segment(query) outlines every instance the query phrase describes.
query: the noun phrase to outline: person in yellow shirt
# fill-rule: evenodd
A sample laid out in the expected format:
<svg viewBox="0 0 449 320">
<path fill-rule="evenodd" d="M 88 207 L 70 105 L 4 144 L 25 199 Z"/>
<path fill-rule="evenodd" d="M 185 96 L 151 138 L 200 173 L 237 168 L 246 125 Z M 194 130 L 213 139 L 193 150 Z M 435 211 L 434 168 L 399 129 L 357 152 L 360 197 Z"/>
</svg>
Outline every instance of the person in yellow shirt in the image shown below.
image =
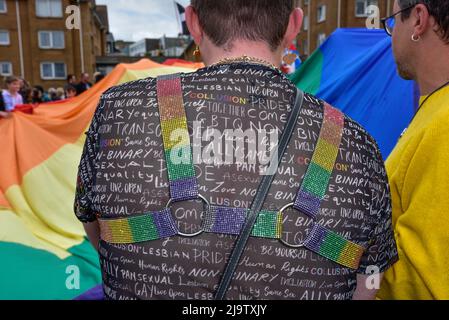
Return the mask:
<svg viewBox="0 0 449 320">
<path fill-rule="evenodd" d="M 391 269 L 387 271 L 378 295 L 379 299 L 401 299 L 413 300 L 449 299 L 449 0 L 395 0 L 395 15 L 383 20 L 387 33 L 392 36 L 393 48 L 399 73 L 404 79 L 417 81 L 422 95 L 419 108 L 409 127 L 402 136 L 386 164 L 391 186 L 393 209 L 393 222 L 400 260 Z"/>
</svg>

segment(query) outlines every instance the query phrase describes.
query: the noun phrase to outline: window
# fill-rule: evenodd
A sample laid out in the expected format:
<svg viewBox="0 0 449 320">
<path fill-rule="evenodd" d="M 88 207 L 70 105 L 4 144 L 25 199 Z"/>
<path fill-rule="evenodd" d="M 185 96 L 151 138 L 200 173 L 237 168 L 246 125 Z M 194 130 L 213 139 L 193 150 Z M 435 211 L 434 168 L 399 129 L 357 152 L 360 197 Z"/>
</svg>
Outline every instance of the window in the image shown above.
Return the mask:
<svg viewBox="0 0 449 320">
<path fill-rule="evenodd" d="M 303 40 L 303 44 L 302 45 L 304 54 L 310 54 L 308 46 L 308 42 L 307 40 Z"/>
<path fill-rule="evenodd" d="M 13 74 L 12 69 L 12 63 L 8 62 L 0 62 L 0 75 L 3 76 L 9 76 Z"/>
<path fill-rule="evenodd" d="M 376 6 L 378 5 L 378 1 L 376 0 L 356 0 L 355 9 L 356 10 L 355 15 L 357 17 L 366 17 L 369 15 L 368 14 L 367 10 L 370 5 L 374 5 Z"/>
<path fill-rule="evenodd" d="M 64 32 L 62 31 L 39 31 L 38 35 L 39 41 L 39 47 L 43 49 L 63 49 L 65 46 L 64 36 Z"/>
<path fill-rule="evenodd" d="M 309 28 L 309 16 L 304 16 L 303 27 L 306 32 Z"/>
<path fill-rule="evenodd" d="M 320 46 L 325 42 L 326 38 L 326 34 L 324 33 L 320 33 L 318 36 L 318 46 Z"/>
<path fill-rule="evenodd" d="M 0 0 L 0 13 L 6 13 L 7 11 L 7 9 L 6 0 Z"/>
<path fill-rule="evenodd" d="M 55 62 L 43 62 L 45 63 L 41 63 L 41 78 L 45 80 L 58 79 L 65 79 L 66 77 L 66 67 L 65 63 Z"/>
<path fill-rule="evenodd" d="M 318 23 L 323 22 L 326 20 L 326 5 L 320 5 L 318 8 L 317 15 L 317 19 Z"/>
<path fill-rule="evenodd" d="M 39 17 L 61 17 L 63 16 L 62 11 L 62 4 L 61 0 L 36 0 L 36 15 Z"/>
<path fill-rule="evenodd" d="M 10 41 L 9 32 L 6 30 L 0 30 L 0 45 L 10 45 Z"/>
</svg>

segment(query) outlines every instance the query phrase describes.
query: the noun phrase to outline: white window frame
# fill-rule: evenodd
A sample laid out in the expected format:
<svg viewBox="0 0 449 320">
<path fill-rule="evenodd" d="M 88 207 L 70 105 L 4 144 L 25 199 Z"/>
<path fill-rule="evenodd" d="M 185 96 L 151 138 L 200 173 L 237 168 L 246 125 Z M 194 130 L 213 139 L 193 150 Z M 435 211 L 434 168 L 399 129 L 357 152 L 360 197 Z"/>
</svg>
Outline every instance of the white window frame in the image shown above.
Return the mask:
<svg viewBox="0 0 449 320">
<path fill-rule="evenodd" d="M 62 18 L 63 16 L 63 7 L 62 0 L 35 0 L 35 5 L 36 15 L 37 17 L 50 18 Z M 41 2 L 44 1 L 49 5 L 49 9 L 51 9 L 50 3 L 52 1 L 59 1 L 59 2 L 61 6 L 61 10 L 60 15 L 52 14 L 51 10 L 49 15 L 40 15 L 38 12 L 38 8 L 39 2 Z"/>
<path fill-rule="evenodd" d="M 317 22 L 320 23 L 325 22 L 327 18 L 327 5 L 323 5 L 325 4 L 318 6 L 317 11 Z M 320 15 L 320 12 L 324 13 Z M 321 11 L 319 10 L 322 9 Z"/>
<path fill-rule="evenodd" d="M 55 61 L 57 62 L 51 61 L 44 61 L 40 63 L 40 75 L 42 80 L 65 80 L 67 77 L 67 65 L 65 64 L 67 63 Z M 60 63 L 64 65 L 64 71 L 65 75 L 62 77 L 56 77 L 55 74 L 55 64 L 59 63 L 58 64 Z M 44 63 L 45 64 L 51 64 L 52 66 L 52 76 L 50 77 L 44 77 L 43 70 Z"/>
<path fill-rule="evenodd" d="M 304 31 L 308 31 L 309 29 L 310 23 L 310 19 L 308 15 L 306 15 L 304 16 L 303 25 L 303 29 Z"/>
<path fill-rule="evenodd" d="M 325 33 L 319 33 L 317 37 L 317 46 L 321 46 L 325 41 L 327 37 Z"/>
<path fill-rule="evenodd" d="M 4 3 L 4 10 L 1 10 L 0 8 L 0 13 L 7 13 L 8 11 L 7 7 L 7 3 L 6 0 L 0 0 L 0 2 Z"/>
<path fill-rule="evenodd" d="M 38 40 L 39 48 L 42 49 L 65 49 L 65 35 L 64 31 L 56 30 L 42 30 L 38 32 Z M 57 33 L 55 32 L 62 33 L 63 37 L 62 38 L 63 40 L 62 47 L 55 47 L 54 44 L 54 33 Z M 50 45 L 48 46 L 43 46 L 41 42 L 41 35 L 44 33 L 49 33 L 50 35 Z"/>
<path fill-rule="evenodd" d="M 0 32 L 5 32 L 7 35 L 7 42 L 0 42 L 0 46 L 7 46 L 11 44 L 10 33 L 8 30 L 4 29 L 0 29 Z"/>
<path fill-rule="evenodd" d="M 365 18 L 369 16 L 367 9 L 370 5 L 374 5 L 378 6 L 378 1 L 376 0 L 355 0 L 355 17 L 360 18 Z M 365 13 L 363 14 L 358 13 L 357 10 L 357 3 L 359 2 L 363 2 L 364 4 Z"/>
<path fill-rule="evenodd" d="M 11 62 L 7 61 L 0 61 L 0 76 L 9 76 L 13 75 L 13 66 Z M 7 64 L 9 65 L 10 73 L 2 73 L 2 65 L 5 65 L 3 64 Z"/>
</svg>

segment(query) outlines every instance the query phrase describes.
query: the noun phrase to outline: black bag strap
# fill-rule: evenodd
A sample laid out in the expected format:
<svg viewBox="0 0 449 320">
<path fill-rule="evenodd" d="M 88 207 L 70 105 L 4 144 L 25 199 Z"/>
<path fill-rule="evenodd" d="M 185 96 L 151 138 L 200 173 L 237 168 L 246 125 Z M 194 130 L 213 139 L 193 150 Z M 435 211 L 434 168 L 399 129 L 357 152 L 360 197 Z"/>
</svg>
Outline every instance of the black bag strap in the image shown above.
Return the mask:
<svg viewBox="0 0 449 320">
<path fill-rule="evenodd" d="M 229 259 L 215 296 L 215 300 L 224 300 L 240 260 L 257 219 L 258 215 L 262 208 L 267 196 L 277 171 L 275 170 L 274 174 L 264 176 L 253 201 L 248 214 L 247 219 L 236 242 L 232 253 Z M 278 167 L 286 151 L 297 123 L 301 108 L 302 108 L 304 99 L 304 94 L 301 90 L 297 89 L 296 100 L 291 114 L 280 139 L 278 147 L 278 159 L 272 159 L 272 161 L 276 161 L 276 168 Z"/>
</svg>

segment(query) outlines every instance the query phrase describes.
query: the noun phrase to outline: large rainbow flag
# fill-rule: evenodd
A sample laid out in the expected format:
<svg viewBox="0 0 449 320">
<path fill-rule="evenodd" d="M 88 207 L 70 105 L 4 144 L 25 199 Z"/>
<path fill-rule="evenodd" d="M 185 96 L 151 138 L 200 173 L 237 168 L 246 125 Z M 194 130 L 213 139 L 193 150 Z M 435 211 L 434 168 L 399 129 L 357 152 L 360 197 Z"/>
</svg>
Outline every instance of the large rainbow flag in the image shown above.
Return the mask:
<svg viewBox="0 0 449 320">
<path fill-rule="evenodd" d="M 387 158 L 396 144 L 400 135 L 410 122 L 419 102 L 419 92 L 414 82 L 401 79 L 397 73 L 391 45 L 391 38 L 382 30 L 354 29 L 337 29 L 313 55 L 306 60 L 301 67 L 291 78 L 301 89 L 319 97 L 343 111 L 355 120 L 362 124 L 377 141 L 384 157 Z"/>
<path fill-rule="evenodd" d="M 175 61 L 168 66 L 155 63 L 149 60 L 143 60 L 138 63 L 118 66 L 102 81 L 79 97 L 58 103 L 43 104 L 34 109 L 34 114 L 14 113 L 11 119 L 0 119 L 0 299 L 72 299 L 101 283 L 101 276 L 97 254 L 86 239 L 82 224 L 78 222 L 73 213 L 73 204 L 77 171 L 85 139 L 84 133 L 88 128 L 101 94 L 111 86 L 137 79 L 179 72 L 190 72 L 200 66 L 181 61 Z M 79 270 L 79 289 L 76 279 Z"/>
</svg>

